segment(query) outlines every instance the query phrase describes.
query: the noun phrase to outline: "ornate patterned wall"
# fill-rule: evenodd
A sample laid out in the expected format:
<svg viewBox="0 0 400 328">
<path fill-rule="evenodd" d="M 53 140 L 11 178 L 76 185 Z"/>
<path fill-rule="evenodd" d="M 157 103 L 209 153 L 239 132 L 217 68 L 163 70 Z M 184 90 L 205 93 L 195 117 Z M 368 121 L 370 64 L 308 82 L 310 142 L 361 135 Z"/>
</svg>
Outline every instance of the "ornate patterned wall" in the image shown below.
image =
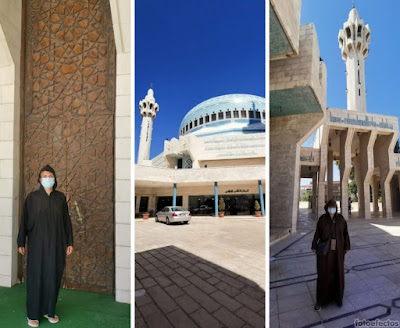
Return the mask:
<svg viewBox="0 0 400 328">
<path fill-rule="evenodd" d="M 23 123 L 23 149 L 25 196 L 31 191 L 38 188 L 37 178 L 40 168 L 46 164 L 50 164 L 55 168 L 58 179 L 58 189 L 66 194 L 74 230 L 75 252 L 67 260 L 64 283 L 64 287 L 69 288 L 110 293 L 114 291 L 114 129 L 115 97 L 115 46 L 109 4 L 109 0 L 25 0 L 25 69 Z"/>
</svg>

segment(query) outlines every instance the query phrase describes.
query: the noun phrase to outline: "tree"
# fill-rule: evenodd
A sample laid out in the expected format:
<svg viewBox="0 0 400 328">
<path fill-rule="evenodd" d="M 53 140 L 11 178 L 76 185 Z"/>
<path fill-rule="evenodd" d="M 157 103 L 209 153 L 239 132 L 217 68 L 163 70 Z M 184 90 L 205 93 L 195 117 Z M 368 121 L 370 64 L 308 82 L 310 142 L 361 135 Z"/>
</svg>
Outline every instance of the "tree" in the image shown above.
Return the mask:
<svg viewBox="0 0 400 328">
<path fill-rule="evenodd" d="M 218 208 L 219 212 L 225 212 L 225 203 L 223 198 L 221 197 L 220 196 Z"/>
<path fill-rule="evenodd" d="M 308 201 L 310 196 L 311 196 L 311 193 L 310 192 L 306 192 L 302 197 L 302 201 Z"/>
</svg>

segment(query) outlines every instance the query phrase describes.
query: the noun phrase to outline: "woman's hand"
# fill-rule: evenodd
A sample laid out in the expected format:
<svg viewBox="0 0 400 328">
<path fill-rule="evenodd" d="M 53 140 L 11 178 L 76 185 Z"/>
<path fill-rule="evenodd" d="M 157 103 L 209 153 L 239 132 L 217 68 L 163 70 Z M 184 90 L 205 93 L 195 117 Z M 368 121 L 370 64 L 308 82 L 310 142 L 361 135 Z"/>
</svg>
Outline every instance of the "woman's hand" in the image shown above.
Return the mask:
<svg viewBox="0 0 400 328">
<path fill-rule="evenodd" d="M 21 255 L 25 255 L 25 248 L 24 247 L 20 247 L 19 246 L 18 251 Z"/>
<path fill-rule="evenodd" d="M 68 246 L 66 251 L 66 255 L 68 256 L 72 254 L 73 250 L 73 246 Z"/>
</svg>

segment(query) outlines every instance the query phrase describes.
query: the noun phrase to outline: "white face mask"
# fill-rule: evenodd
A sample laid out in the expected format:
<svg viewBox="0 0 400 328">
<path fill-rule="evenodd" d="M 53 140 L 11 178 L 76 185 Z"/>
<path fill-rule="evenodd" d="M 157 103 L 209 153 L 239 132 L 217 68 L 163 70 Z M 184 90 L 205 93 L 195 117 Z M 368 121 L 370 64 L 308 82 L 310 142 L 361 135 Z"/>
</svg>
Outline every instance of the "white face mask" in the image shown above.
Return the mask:
<svg viewBox="0 0 400 328">
<path fill-rule="evenodd" d="M 335 214 L 336 212 L 336 208 L 329 207 L 328 209 L 328 213 L 331 214 Z"/>
<path fill-rule="evenodd" d="M 42 186 L 46 189 L 50 189 L 54 186 L 55 182 L 55 178 L 50 178 L 44 177 L 46 178 L 42 178 L 41 181 Z"/>
</svg>

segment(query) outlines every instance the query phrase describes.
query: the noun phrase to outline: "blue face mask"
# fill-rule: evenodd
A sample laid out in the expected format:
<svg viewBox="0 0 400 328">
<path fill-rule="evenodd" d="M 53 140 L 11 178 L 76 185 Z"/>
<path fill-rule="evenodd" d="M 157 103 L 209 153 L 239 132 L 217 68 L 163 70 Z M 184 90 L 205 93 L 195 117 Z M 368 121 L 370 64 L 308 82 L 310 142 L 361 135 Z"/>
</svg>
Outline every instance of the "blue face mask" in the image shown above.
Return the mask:
<svg viewBox="0 0 400 328">
<path fill-rule="evenodd" d="M 336 208 L 328 208 L 328 213 L 331 214 L 335 214 L 336 212 Z"/>
<path fill-rule="evenodd" d="M 42 178 L 41 181 L 42 186 L 46 189 L 50 189 L 54 186 L 55 182 L 55 178 Z"/>
</svg>

